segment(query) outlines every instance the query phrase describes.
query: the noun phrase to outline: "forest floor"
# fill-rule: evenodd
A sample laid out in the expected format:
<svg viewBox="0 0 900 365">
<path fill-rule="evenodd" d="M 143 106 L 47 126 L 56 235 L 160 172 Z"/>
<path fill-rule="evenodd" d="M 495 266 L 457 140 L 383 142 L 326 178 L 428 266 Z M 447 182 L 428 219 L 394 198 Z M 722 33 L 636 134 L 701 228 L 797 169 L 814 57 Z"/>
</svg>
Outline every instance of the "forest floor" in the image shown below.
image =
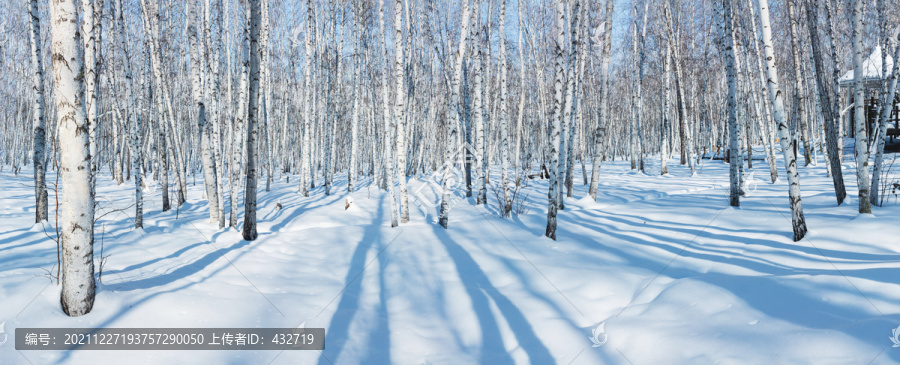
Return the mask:
<svg viewBox="0 0 900 365">
<path fill-rule="evenodd" d="M 728 166 L 720 161 L 704 161 L 695 177 L 675 159 L 669 161 L 669 175 L 659 176 L 659 158 L 647 159 L 647 174 L 635 173 L 626 161 L 604 162 L 597 203 L 588 198 L 580 166 L 576 166 L 575 192 L 559 215 L 558 241 L 545 239 L 547 180 L 530 180 L 523 191 L 525 212 L 507 220 L 498 216 L 495 193 L 488 189 L 489 206 L 474 206 L 474 198 L 461 198 L 451 211 L 448 231 L 436 225 L 435 188 L 424 175 L 410 179 L 411 221 L 391 229 L 388 196 L 364 180 L 345 211 L 346 175 L 337 175 L 336 194 L 327 197 L 319 186 L 306 198 L 297 193 L 296 179 L 275 181 L 270 192 L 259 192 L 259 239 L 248 243 L 233 229 L 220 230 L 210 223 L 200 184 L 189 183 L 188 204 L 161 214 L 159 186 L 151 183 L 145 194 L 144 230 L 133 231 L 132 210 L 116 211 L 133 203 L 133 183 L 117 186 L 106 172 L 98 180 L 99 216 L 95 254 L 106 258 L 92 313 L 72 319 L 62 313 L 55 279 L 56 245 L 34 221 L 32 172 L 0 172 L 0 322 L 4 322 L 0 359 L 2 364 L 172 364 L 176 363 L 243 364 L 525 364 L 705 364 L 900 363 L 900 348 L 892 348 L 892 330 L 900 325 L 900 204 L 895 196 L 871 215 L 857 215 L 855 167 L 851 156 L 844 163 L 849 199 L 838 207 L 821 158 L 817 166 L 800 167 L 804 214 L 810 231 L 805 239 L 793 243 L 785 177 L 779 157 L 780 180 L 771 185 L 765 161 L 754 161 L 740 209 L 728 207 Z M 326 328 L 325 351 L 15 351 L 12 333 L 22 327 L 293 327 Z M 56 198 L 50 190 L 51 222 Z"/>
</svg>

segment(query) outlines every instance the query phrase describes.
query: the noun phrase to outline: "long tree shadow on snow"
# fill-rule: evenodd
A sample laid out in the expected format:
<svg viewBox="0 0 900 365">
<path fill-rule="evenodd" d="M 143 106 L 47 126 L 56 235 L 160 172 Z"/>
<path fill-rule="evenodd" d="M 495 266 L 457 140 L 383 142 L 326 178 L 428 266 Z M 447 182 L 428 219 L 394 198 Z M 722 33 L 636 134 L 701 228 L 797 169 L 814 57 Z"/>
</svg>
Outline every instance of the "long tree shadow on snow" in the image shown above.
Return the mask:
<svg viewBox="0 0 900 365">
<path fill-rule="evenodd" d="M 329 324 L 326 328 L 325 348 L 321 353 L 317 363 L 321 365 L 330 365 L 336 363 L 350 338 L 350 327 L 356 314 L 360 308 L 360 299 L 363 289 L 362 285 L 364 272 L 367 265 L 366 259 L 370 250 L 376 246 L 384 250 L 386 246 L 382 237 L 382 224 L 385 215 L 383 197 L 378 205 L 377 211 L 373 224 L 367 227 L 351 258 L 350 267 L 345 278 L 345 286 L 341 294 L 341 298 Z M 367 362 L 379 364 L 391 364 L 389 320 L 386 305 L 386 290 L 383 271 L 388 262 L 379 253 L 379 291 L 380 305 L 376 310 L 378 317 L 375 329 L 376 333 L 369 334 L 370 338 L 365 358 Z"/>
<path fill-rule="evenodd" d="M 151 292 L 141 297 L 132 299 L 135 305 L 127 306 L 123 306 L 116 312 L 94 328 L 104 328 L 111 327 L 119 319 L 130 312 L 134 306 L 147 302 L 154 298 L 162 295 L 175 293 L 206 281 L 222 271 L 231 267 L 231 265 L 222 265 L 198 280 L 185 283 L 177 287 L 169 288 L 165 290 Z M 185 265 L 188 266 L 196 264 L 202 260 L 208 265 L 229 251 L 239 247 L 243 247 L 252 244 L 259 243 L 259 240 L 255 241 L 250 241 L 243 240 L 228 248 L 224 248 L 208 254 L 201 259 Z M 64 363 L 70 359 L 74 352 L 74 350 L 63 351 L 61 356 L 55 363 Z M 115 286 L 119 284 L 105 285 L 101 284 L 98 288 L 98 291 L 114 290 L 123 291 Z M 237 253 L 237 255 L 231 261 L 236 261 L 248 251 Z M 158 277 L 143 279 L 136 281 L 146 283 Z M 272 305 L 275 312 L 280 313 L 279 309 L 269 302 L 267 305 Z M 147 285 L 147 289 L 159 286 L 160 285 Z M 124 290 L 138 289 L 130 287 Z M 138 297 L 142 292 L 136 292 Z M 258 293 L 264 297 L 263 293 Z"/>
<path fill-rule="evenodd" d="M 211 264 L 222 258 L 225 254 L 248 245 L 254 241 L 242 240 L 230 246 L 215 248 L 213 252 L 209 252 L 193 261 L 184 263 L 172 271 L 154 276 L 115 284 L 110 284 L 110 288 L 117 291 L 127 291 L 153 288 L 169 284 L 191 276 L 205 269 Z M 205 244 L 213 245 L 208 241 L 202 241 L 186 247 L 187 248 Z M 160 261 L 157 259 L 152 259 L 148 261 Z M 137 266 L 144 266 L 142 263 Z"/>
<path fill-rule="evenodd" d="M 900 255 L 851 252 L 815 247 L 804 241 L 793 244 L 786 244 L 765 237 L 771 231 L 746 229 L 732 229 L 712 226 L 708 227 L 669 223 L 640 216 L 623 214 L 607 215 L 585 212 L 592 219 L 584 219 L 571 216 L 567 218 L 584 227 L 595 227 L 599 231 L 624 241 L 639 241 L 684 257 L 738 266 L 771 275 L 844 275 L 868 280 L 876 278 L 888 280 L 892 275 L 896 275 L 896 268 L 873 268 L 845 269 L 840 270 L 790 266 L 764 258 L 776 251 L 783 257 L 796 260 L 825 260 L 836 265 L 860 265 L 871 263 L 890 263 L 900 260 Z M 699 237 L 740 243 L 744 253 L 734 250 L 728 250 L 720 245 L 693 244 L 689 241 L 676 240 L 653 232 L 678 231 L 693 237 Z M 635 230 L 623 231 L 616 228 L 616 224 L 634 226 Z M 660 262 L 665 262 L 669 258 L 660 258 Z M 614 224 L 603 224 L 604 220 Z"/>
<path fill-rule="evenodd" d="M 450 238 L 447 231 L 437 225 L 432 225 L 435 235 L 453 261 L 463 285 L 470 298 L 481 328 L 482 345 L 479 363 L 484 364 L 510 364 L 514 362 L 505 348 L 497 321 L 492 312 L 490 302 L 492 301 L 503 315 L 515 336 L 520 347 L 525 351 L 529 358 L 529 362 L 535 364 L 554 364 L 555 360 L 548 350 L 536 335 L 532 326 L 518 308 L 508 298 L 495 288 L 481 268 L 468 252 Z"/>
<path fill-rule="evenodd" d="M 22 231 L 22 233 L 8 237 L 4 237 L 0 238 L 0 252 L 11 250 L 34 244 L 39 242 L 43 239 L 50 239 L 49 235 L 54 235 L 55 237 L 56 232 L 52 230 L 51 226 L 47 225 L 42 232 L 34 232 L 26 228 L 5 232 L 3 233 L 12 233 Z M 29 236 L 38 236 L 38 239 L 25 239 L 28 238 L 33 238 Z"/>
<path fill-rule="evenodd" d="M 263 216 L 264 221 L 274 222 L 270 229 L 273 232 L 278 232 L 289 224 L 293 222 L 303 214 L 315 208 L 333 204 L 344 198 L 342 195 L 335 194 L 329 195 L 319 195 L 315 196 L 305 197 L 297 193 L 290 193 L 294 195 L 284 200 L 283 208 L 279 210 L 271 210 Z M 287 210 L 291 212 L 286 214 Z"/>
<path fill-rule="evenodd" d="M 619 243 L 593 244 L 576 239 L 572 241 L 590 250 L 608 251 L 626 261 L 628 266 L 639 267 L 675 279 L 689 278 L 717 286 L 730 292 L 752 307 L 771 317 L 783 320 L 809 329 L 836 330 L 869 344 L 887 343 L 884 339 L 896 323 L 897 315 L 889 314 L 884 316 L 864 310 L 875 305 L 867 303 L 870 298 L 890 303 L 893 299 L 870 292 L 860 294 L 857 304 L 821 301 L 820 293 L 799 290 L 790 284 L 802 279 L 790 279 L 797 275 L 845 277 L 854 277 L 865 280 L 889 280 L 890 272 L 897 273 L 895 268 L 826 269 L 793 267 L 756 257 L 753 245 L 765 251 L 781 246 L 782 254 L 789 258 L 807 250 L 788 247 L 766 238 L 757 238 L 745 243 L 747 235 L 765 231 L 739 230 L 713 226 L 708 230 L 698 225 L 674 224 L 625 214 L 606 214 L 582 211 L 589 219 L 572 214 L 562 218 L 568 223 L 604 233 Z M 673 257 L 663 257 L 652 251 L 644 251 L 641 247 L 661 249 L 682 259 L 691 259 L 736 266 L 766 274 L 762 276 L 730 274 L 726 272 L 706 272 L 682 266 L 665 266 Z M 691 239 L 676 240 L 652 232 L 678 231 L 694 236 L 738 242 L 746 252 L 742 253 L 724 250 L 720 247 L 693 243 Z M 856 254 L 855 259 L 860 261 L 881 259 L 885 256 Z M 880 355 L 897 361 L 899 353 L 886 351 Z M 834 259 L 842 258 L 829 255 L 842 253 L 825 249 L 823 253 Z M 622 231 L 620 225 L 632 226 L 634 230 Z M 857 324 L 866 329 L 848 327 Z M 791 310 L 795 307 L 803 310 Z"/>
</svg>

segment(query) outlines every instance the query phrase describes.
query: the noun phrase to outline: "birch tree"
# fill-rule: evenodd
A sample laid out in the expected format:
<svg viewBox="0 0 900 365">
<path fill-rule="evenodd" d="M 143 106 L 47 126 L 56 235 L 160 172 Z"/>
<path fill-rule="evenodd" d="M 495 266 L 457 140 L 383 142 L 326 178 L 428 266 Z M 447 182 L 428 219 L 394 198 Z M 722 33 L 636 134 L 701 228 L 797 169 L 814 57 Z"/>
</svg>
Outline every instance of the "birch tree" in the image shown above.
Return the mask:
<svg viewBox="0 0 900 365">
<path fill-rule="evenodd" d="M 129 129 L 132 165 L 135 187 L 135 228 L 143 228 L 143 223 L 142 219 L 143 215 L 142 180 L 141 165 L 143 157 L 141 148 L 143 132 L 141 122 L 137 117 L 134 104 L 133 77 L 130 61 L 130 55 L 126 29 L 123 5 L 121 0 L 114 0 L 115 6 L 115 12 L 114 16 L 118 30 L 115 32 L 117 40 L 123 53 L 123 64 L 125 80 L 125 85 L 126 117 L 125 122 Z"/>
<path fill-rule="evenodd" d="M 644 151 L 641 118 L 643 98 L 642 88 L 644 71 L 644 41 L 646 34 L 649 2 L 645 0 L 642 25 L 638 25 L 638 8 L 637 1 L 634 2 L 634 25 L 633 32 L 634 36 L 633 45 L 633 49 L 634 57 L 637 65 L 637 74 L 633 79 L 632 113 L 634 116 L 633 129 L 636 139 L 636 156 L 632 156 L 632 165 L 636 164 L 633 158 L 637 158 L 637 167 L 639 171 L 644 172 L 644 162 L 643 157 Z"/>
<path fill-rule="evenodd" d="M 395 172 L 393 166 L 394 158 L 393 154 L 396 134 L 395 123 L 391 116 L 389 102 L 389 90 L 387 80 L 387 75 L 389 60 L 388 54 L 386 49 L 387 37 L 384 14 L 384 3 L 390 0 L 378 0 L 379 6 L 379 26 L 382 38 L 381 43 L 381 51 L 384 61 L 384 69 L 381 76 L 382 88 L 382 100 L 384 127 L 385 132 L 383 157 L 385 165 L 385 173 L 386 186 L 389 194 L 391 215 L 391 227 L 396 227 L 400 224 L 398 222 L 397 205 L 393 180 Z"/>
<path fill-rule="evenodd" d="M 570 157 L 567 163 L 566 178 L 565 184 L 566 192 L 566 197 L 574 197 L 574 166 L 576 150 L 575 148 L 576 140 L 578 143 L 578 151 L 582 169 L 584 185 L 588 184 L 584 156 L 584 142 L 583 144 L 584 116 L 583 106 L 584 92 L 583 77 L 586 62 L 585 60 L 588 56 L 587 45 L 589 42 L 585 41 L 588 35 L 586 27 L 586 23 L 590 20 L 588 16 L 587 10 L 590 4 L 580 7 L 581 14 L 577 18 L 577 33 L 573 39 L 573 50 L 576 54 L 576 62 L 572 66 L 574 69 L 574 98 L 572 127 L 569 139 L 573 142 L 568 145 L 569 149 L 568 154 Z"/>
<path fill-rule="evenodd" d="M 162 57 L 158 41 L 159 21 L 158 5 L 156 0 L 141 0 L 141 4 L 145 33 L 149 39 L 150 52 L 154 78 L 162 97 L 161 106 L 166 124 L 169 133 L 165 133 L 168 140 L 166 144 L 169 149 L 168 154 L 174 163 L 174 168 L 177 191 L 177 203 L 181 206 L 185 201 L 185 169 L 179 144 L 175 142 L 174 134 L 177 130 L 174 123 L 175 116 L 170 93 L 164 83 L 162 67 Z"/>
<path fill-rule="evenodd" d="M 599 108 L 598 112 L 599 118 L 594 134 L 594 153 L 592 157 L 592 172 L 589 193 L 596 202 L 599 182 L 599 173 L 602 156 L 602 144 L 605 137 L 605 126 L 609 121 L 608 101 L 609 95 L 609 64 L 611 45 L 613 14 L 615 0 L 607 0 L 605 20 L 603 24 L 605 27 L 604 33 L 605 37 L 603 42 L 602 51 L 602 56 L 600 76 L 600 93 Z"/>
<path fill-rule="evenodd" d="M 729 136 L 729 146 L 730 152 L 729 159 L 730 167 L 729 171 L 730 183 L 730 206 L 736 207 L 740 207 L 741 185 L 741 179 L 739 170 L 739 166 L 743 163 L 740 157 L 740 151 L 741 146 L 738 142 L 738 125 L 736 112 L 738 100 L 737 102 L 735 63 L 735 51 L 733 35 L 732 10 L 730 0 L 722 0 L 723 25 L 722 40 L 722 47 L 728 87 L 727 107 Z"/>
<path fill-rule="evenodd" d="M 404 87 L 404 53 L 402 27 L 402 13 L 403 7 L 402 0 L 396 0 L 394 8 L 394 27 L 395 35 L 394 39 L 395 49 L 396 108 L 395 118 L 397 129 L 396 138 L 397 168 L 397 172 L 400 188 L 400 222 L 406 224 L 409 220 L 409 210 L 407 182 L 407 160 L 406 162 L 407 151 L 405 139 L 406 135 L 406 110 L 404 106 L 404 102 L 407 97 Z"/>
<path fill-rule="evenodd" d="M 859 213 L 866 213 L 871 214 L 870 183 L 868 169 L 868 160 L 869 156 L 867 142 L 864 84 L 865 80 L 865 74 L 863 62 L 864 56 L 863 33 L 864 29 L 863 6 L 863 0 L 853 0 L 852 25 L 853 71 L 854 112 L 855 124 L 855 143 L 858 187 Z"/>
<path fill-rule="evenodd" d="M 558 188 L 557 209 L 562 210 L 565 208 L 563 190 L 567 176 L 567 162 L 570 157 L 568 153 L 571 145 L 571 134 L 574 99 L 574 81 L 575 77 L 574 72 L 577 55 L 577 22 L 579 2 L 575 0 L 572 5 L 574 9 L 569 17 L 572 20 L 568 28 L 571 32 L 569 39 L 573 43 L 571 48 L 567 45 L 562 45 L 563 49 L 567 56 L 563 77 L 564 99 L 562 107 L 562 118 L 560 128 L 560 141 L 558 165 L 557 170 Z"/>
<path fill-rule="evenodd" d="M 516 126 L 516 142 L 514 152 L 514 159 L 516 186 L 520 186 L 520 171 L 521 155 L 520 157 L 521 147 L 523 122 L 525 113 L 526 89 L 524 86 L 526 84 L 525 63 L 525 57 L 523 41 L 523 34 L 525 31 L 524 14 L 523 9 L 525 5 L 523 0 L 518 0 L 517 13 L 518 24 L 517 35 L 517 48 L 519 52 L 519 59 L 520 65 L 519 69 L 520 85 L 520 97 L 518 107 L 518 114 Z"/>
<path fill-rule="evenodd" d="M 260 87 L 260 23 L 261 13 L 260 0 L 248 0 L 250 9 L 249 32 L 249 66 L 248 119 L 248 134 L 246 146 L 248 153 L 246 173 L 244 222 L 242 234 L 244 240 L 251 241 L 257 238 L 256 216 L 257 204 L 257 189 L 258 179 L 257 175 L 258 155 L 258 148 L 260 109 L 259 101 Z"/>
<path fill-rule="evenodd" d="M 549 167 L 548 220 L 545 232 L 546 237 L 556 240 L 557 220 L 557 213 L 559 198 L 559 184 L 558 175 L 560 152 L 560 129 L 562 120 L 564 116 L 562 111 L 564 100 L 563 90 L 565 79 L 565 25 L 565 0 L 556 0 L 556 23 L 557 29 L 555 51 L 555 65 L 554 101 L 549 135 L 550 147 Z"/>
<path fill-rule="evenodd" d="M 98 171 L 95 157 L 98 153 L 97 144 L 97 131 L 99 126 L 98 111 L 98 106 L 100 86 L 99 80 L 100 40 L 102 33 L 100 27 L 102 23 L 101 16 L 102 0 L 81 0 L 82 27 L 85 73 L 84 77 L 85 87 L 85 98 L 86 118 L 88 126 L 89 140 L 89 152 L 92 157 L 91 168 L 91 188 L 95 190 L 95 176 Z"/>
<path fill-rule="evenodd" d="M 509 182 L 508 170 L 509 160 L 508 114 L 507 57 L 505 24 L 506 4 L 506 0 L 500 0 L 499 31 L 499 44 L 500 90 L 499 106 L 500 110 L 499 120 L 500 138 L 500 157 L 501 183 L 503 191 L 503 201 L 500 205 L 501 209 L 501 216 L 505 218 L 509 218 L 512 208 L 512 203 Z"/>
<path fill-rule="evenodd" d="M 487 191 L 486 187 L 488 170 L 487 166 L 488 162 L 485 156 L 485 144 L 484 113 L 483 96 L 484 90 L 483 86 L 482 49 L 482 40 L 480 19 L 478 14 L 479 6 L 476 2 L 473 12 L 475 23 L 473 26 L 473 47 L 475 52 L 473 62 L 474 66 L 473 97 L 475 140 L 474 150 L 476 170 L 476 180 L 475 184 L 476 192 L 476 205 L 487 204 Z"/>
<path fill-rule="evenodd" d="M 149 97 L 151 107 L 150 115 L 151 121 L 155 121 L 158 145 L 157 148 L 159 154 L 158 158 L 156 171 L 159 172 L 158 180 L 160 184 L 161 196 L 162 203 L 161 211 L 165 212 L 171 209 L 169 197 L 169 186 L 168 169 L 169 171 L 167 141 L 166 137 L 168 136 L 166 122 L 158 120 L 160 115 L 164 115 L 161 104 L 153 95 L 153 82 L 151 82 Z M 153 108 L 153 104 L 156 104 L 156 108 Z"/>
<path fill-rule="evenodd" d="M 564 209 L 564 193 L 571 196 L 565 188 L 569 186 L 572 181 L 571 175 L 573 166 L 576 123 L 576 113 L 577 79 L 577 66 L 579 59 L 580 37 L 580 0 L 573 0 L 569 26 L 569 38 L 571 46 L 568 50 L 567 73 L 564 116 L 561 133 L 559 176 L 560 183 L 559 192 L 559 210 Z"/>
<path fill-rule="evenodd" d="M 46 173 L 44 164 L 46 159 L 46 119 L 44 103 L 44 82 L 41 46 L 41 33 L 37 0 L 29 0 L 29 19 L 31 27 L 29 34 L 31 47 L 32 79 L 32 113 L 33 137 L 33 163 L 35 186 L 36 210 L 35 224 L 48 220 L 48 196 L 46 186 Z"/>
<path fill-rule="evenodd" d="M 94 195 L 91 188 L 89 140 L 84 101 L 83 67 L 83 50 L 75 0 L 58 0 L 50 3 L 51 49 L 52 68 L 54 76 L 53 93 L 57 110 L 57 129 L 60 157 L 60 175 L 64 192 L 60 212 L 60 233 L 62 278 L 61 307 L 68 316 L 79 316 L 89 313 L 93 307 L 95 295 L 93 252 Z"/>
<path fill-rule="evenodd" d="M 450 119 L 450 123 L 446 123 L 447 130 L 446 151 L 446 156 L 449 157 L 455 156 L 454 150 L 457 150 L 457 127 L 460 123 L 461 119 L 460 110 L 460 81 L 462 77 L 462 69 L 470 20 L 469 0 L 462 0 L 462 13 L 459 45 L 456 53 L 453 59 L 454 64 L 451 88 L 450 93 L 450 108 L 448 112 Z M 442 186 L 442 194 L 439 217 L 439 224 L 446 229 L 448 228 L 449 216 L 451 206 L 452 190 L 452 166 L 448 163 L 444 168 Z"/>
<path fill-rule="evenodd" d="M 762 59 L 762 52 L 760 52 L 758 40 L 750 43 L 752 43 L 759 76 L 759 83 L 753 82 L 754 88 L 762 91 L 762 102 L 756 104 L 762 104 L 760 123 L 760 127 L 767 146 L 766 150 L 769 161 L 768 162 L 770 170 L 770 178 L 772 183 L 776 182 L 778 177 L 774 143 L 774 131 L 772 128 L 771 117 L 773 114 L 770 100 L 765 97 L 768 87 Z M 750 21 L 751 27 L 754 37 L 757 37 L 756 17 L 754 13 L 754 6 L 750 5 L 749 8 Z M 754 0 L 747 0 L 749 2 Z"/>
<path fill-rule="evenodd" d="M 303 142 L 301 148 L 301 174 L 299 191 L 305 197 L 309 197 L 310 178 L 311 174 L 310 131 L 312 123 L 311 116 L 313 112 L 312 101 L 312 71 L 314 24 L 314 8 L 312 4 L 312 0 L 307 0 L 307 24 L 305 38 L 305 50 L 306 54 L 305 61 L 304 74 L 305 86 L 304 90 L 303 123 Z"/>
<path fill-rule="evenodd" d="M 807 118 L 805 106 L 804 94 L 805 90 L 803 80 L 803 69 L 801 65 L 801 55 L 797 28 L 799 19 L 795 15 L 795 9 L 794 0 L 787 0 L 788 16 L 791 41 L 791 47 L 793 58 L 795 87 L 794 89 L 793 114 L 796 121 L 799 126 L 804 145 L 804 156 L 805 164 L 809 165 L 813 162 L 811 158 L 811 149 L 807 124 Z"/>
<path fill-rule="evenodd" d="M 321 69 L 325 75 L 324 79 L 325 95 L 324 105 L 325 113 L 323 120 L 323 124 L 324 134 L 322 138 L 324 152 L 322 157 L 322 161 L 325 195 L 331 195 L 332 175 L 332 157 L 333 149 L 331 141 L 333 137 L 333 118 L 334 110 L 333 101 L 335 85 L 340 83 L 340 77 L 337 77 L 337 82 L 334 81 L 334 62 L 330 61 L 328 56 L 334 56 L 336 60 L 340 60 L 339 51 L 342 47 L 338 41 L 337 49 L 332 52 L 328 51 L 329 45 L 334 44 L 338 26 L 337 27 L 338 17 L 337 12 L 332 5 L 332 12 L 331 17 L 333 20 L 331 30 L 328 35 L 325 43 L 322 63 L 326 66 Z M 340 66 L 336 69 L 340 73 Z M 269 137 L 264 137 L 267 141 Z"/>
<path fill-rule="evenodd" d="M 800 182 L 797 169 L 796 158 L 791 150 L 790 134 L 785 115 L 783 95 L 780 88 L 777 68 L 775 62 L 772 34 L 769 16 L 768 0 L 758 0 L 758 10 L 762 36 L 762 40 L 766 62 L 767 86 L 770 98 L 774 107 L 774 115 L 788 177 L 789 189 L 789 197 L 792 214 L 793 238 L 795 242 L 800 240 L 805 236 L 807 229 L 802 209 L 802 204 L 800 192 Z"/>
<path fill-rule="evenodd" d="M 693 153 L 694 149 L 691 133 L 691 126 L 687 119 L 689 115 L 687 111 L 684 87 L 685 78 L 682 70 L 680 50 L 677 34 L 673 25 L 672 14 L 670 7 L 669 0 L 664 0 L 664 13 L 666 20 L 666 24 L 669 35 L 668 41 L 672 44 L 674 73 L 676 92 L 676 108 L 679 121 L 680 150 L 681 154 L 681 165 L 688 164 L 690 167 L 692 176 L 696 172 Z"/>
<path fill-rule="evenodd" d="M 671 45 L 667 43 L 664 59 L 664 79 L 665 89 L 663 99 L 663 109 L 662 128 L 660 148 L 661 148 L 660 157 L 661 162 L 660 167 L 660 174 L 664 175 L 668 174 L 668 169 L 667 164 L 669 156 L 669 152 L 668 148 L 669 144 L 668 137 L 670 133 L 670 102 L 671 98 L 670 94 L 671 66 Z"/>
<path fill-rule="evenodd" d="M 204 91 L 206 95 L 204 105 L 209 104 L 208 113 L 207 134 L 215 181 L 214 187 L 216 191 L 215 205 L 210 204 L 210 210 L 215 209 L 219 229 L 225 227 L 224 203 L 225 197 L 223 185 L 223 175 L 224 167 L 222 163 L 220 117 L 221 113 L 218 101 L 220 90 L 219 80 L 220 42 L 222 30 L 221 23 L 222 16 L 220 7 L 218 11 L 219 15 L 218 37 L 213 38 L 211 28 L 211 7 L 210 0 L 206 0 L 204 22 L 205 35 L 204 40 L 206 57 L 204 59 L 205 80 Z M 221 1 L 217 1 L 216 6 L 220 5 Z"/>
<path fill-rule="evenodd" d="M 195 0 L 186 1 L 189 16 L 187 29 L 191 52 L 192 97 L 197 109 L 197 123 L 200 140 L 200 153 L 204 176 L 204 184 L 209 207 L 210 222 L 219 222 L 218 193 L 216 179 L 216 168 L 210 140 L 210 129 L 207 122 L 207 113 L 203 85 L 204 81 L 203 77 L 208 66 L 205 37 L 198 34 L 198 23 L 200 18 L 197 12 Z"/>
<path fill-rule="evenodd" d="M 355 45 L 356 56 L 353 65 L 354 69 L 353 80 L 353 100 L 351 122 L 350 151 L 350 157 L 348 177 L 348 192 L 353 193 L 358 173 L 358 155 L 360 151 L 358 136 L 359 131 L 359 117 L 360 107 L 359 102 L 362 95 L 360 87 L 363 81 L 361 77 L 362 59 L 360 48 L 360 38 L 362 38 L 362 17 L 360 14 L 360 18 L 355 25 L 356 32 L 358 36 Z"/>
<path fill-rule="evenodd" d="M 272 167 L 271 140 L 269 133 L 269 117 L 271 114 L 271 98 L 272 88 L 270 82 L 270 66 L 268 46 L 269 32 L 269 13 L 268 0 L 261 0 L 261 12 L 260 35 L 259 47 L 260 59 L 260 83 L 259 102 L 261 110 L 260 113 L 261 128 L 260 133 L 264 144 L 260 146 L 261 151 L 264 155 L 262 165 L 266 173 L 266 179 L 265 192 L 270 191 L 272 176 Z M 326 145 L 326 155 L 328 146 Z"/>
<path fill-rule="evenodd" d="M 843 124 L 841 114 L 841 109 L 840 96 L 837 94 L 840 89 L 840 80 L 841 72 L 838 61 L 837 50 L 837 42 L 834 35 L 834 23 L 832 19 L 832 12 L 834 8 L 832 4 L 832 0 L 823 0 L 825 19 L 826 27 L 825 25 L 826 36 L 829 40 L 829 44 L 831 52 L 831 57 L 833 62 L 832 73 L 832 92 L 836 94 L 832 104 L 833 114 L 836 118 L 837 130 L 837 138 L 839 150 L 838 156 L 839 161 L 843 161 Z"/>
<path fill-rule="evenodd" d="M 817 88 L 820 104 L 820 110 L 822 114 L 826 141 L 826 147 L 828 159 L 827 163 L 830 167 L 831 175 L 838 205 L 842 204 L 846 196 L 840 160 L 841 148 L 838 144 L 838 138 L 837 123 L 839 123 L 839 116 L 834 114 L 832 95 L 827 89 L 828 81 L 822 56 L 821 44 L 818 33 L 818 19 L 817 12 L 812 2 L 806 1 L 807 27 L 809 33 Z"/>
<path fill-rule="evenodd" d="M 231 227 L 237 227 L 237 214 L 239 203 L 239 194 L 237 193 L 240 186 L 239 181 L 243 171 L 245 170 L 241 168 L 247 154 L 248 150 L 245 146 L 249 138 L 246 127 L 248 116 L 249 70 L 251 57 L 249 54 L 250 43 L 249 36 L 250 27 L 249 22 L 252 17 L 247 8 L 242 21 L 242 34 L 240 46 L 241 63 L 237 102 L 238 106 L 234 124 L 234 129 L 231 174 L 231 196 L 230 223 Z"/>
</svg>

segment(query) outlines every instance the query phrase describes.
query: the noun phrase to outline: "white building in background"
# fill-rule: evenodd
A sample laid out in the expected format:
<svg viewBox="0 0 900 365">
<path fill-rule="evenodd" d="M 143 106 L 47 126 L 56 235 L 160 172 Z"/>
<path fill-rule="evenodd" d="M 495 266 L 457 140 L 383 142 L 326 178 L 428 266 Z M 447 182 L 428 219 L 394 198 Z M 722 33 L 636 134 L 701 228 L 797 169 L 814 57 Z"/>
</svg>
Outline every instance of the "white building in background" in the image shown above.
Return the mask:
<svg viewBox="0 0 900 365">
<path fill-rule="evenodd" d="M 876 46 L 868 57 L 863 61 L 867 128 L 867 135 L 871 136 L 877 117 L 877 109 L 883 85 L 882 64 L 882 51 L 880 46 Z M 855 110 L 850 106 L 854 105 L 853 94 L 854 70 L 848 70 L 839 80 L 842 97 L 841 117 L 843 130 L 848 132 L 849 137 L 854 137 L 855 131 L 853 114 Z M 897 96 L 890 105 L 893 109 L 890 116 L 891 124 L 887 130 L 887 135 L 892 139 L 900 134 L 900 96 Z M 892 69 L 894 60 L 889 53 L 885 60 L 889 76 Z"/>
</svg>

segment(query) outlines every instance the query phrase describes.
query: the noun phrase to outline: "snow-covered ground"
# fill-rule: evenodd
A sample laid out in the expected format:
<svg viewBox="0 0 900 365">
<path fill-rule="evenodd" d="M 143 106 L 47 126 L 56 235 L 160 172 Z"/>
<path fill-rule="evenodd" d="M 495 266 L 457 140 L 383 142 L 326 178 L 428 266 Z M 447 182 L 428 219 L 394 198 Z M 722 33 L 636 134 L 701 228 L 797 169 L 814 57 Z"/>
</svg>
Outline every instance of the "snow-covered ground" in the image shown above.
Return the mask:
<svg viewBox="0 0 900 365">
<path fill-rule="evenodd" d="M 296 179 L 274 182 L 271 192 L 259 193 L 259 239 L 243 242 L 239 232 L 210 225 L 200 185 L 190 185 L 188 204 L 161 214 L 158 186 L 152 185 L 145 195 L 144 231 L 133 231 L 130 211 L 111 210 L 131 204 L 131 182 L 118 186 L 105 174 L 99 180 L 100 218 L 95 252 L 106 257 L 93 312 L 71 319 L 59 309 L 59 288 L 47 274 L 55 274 L 56 245 L 33 220 L 34 208 L 30 169 L 12 177 L 8 169 L 0 174 L 0 275 L 0 342 L 0 364 L 361 364 L 556 364 L 829 364 L 900 363 L 900 348 L 892 348 L 892 330 L 900 325 L 900 209 L 896 200 L 866 216 L 856 214 L 856 186 L 852 157 L 845 163 L 849 200 L 838 207 L 823 165 L 800 168 L 804 210 L 809 228 L 807 239 L 792 243 L 786 179 L 769 185 L 767 165 L 756 160 L 741 209 L 727 207 L 728 171 L 722 161 L 705 161 L 695 177 L 672 159 L 668 176 L 658 176 L 658 158 L 648 158 L 648 174 L 633 173 L 625 161 L 604 163 L 598 202 L 589 199 L 577 166 L 575 193 L 559 216 L 558 242 L 545 238 L 547 183 L 531 180 L 526 190 L 528 213 L 505 219 L 498 217 L 494 193 L 489 190 L 490 206 L 475 207 L 473 198 L 460 200 L 453 208 L 448 231 L 435 224 L 434 191 L 425 175 L 410 181 L 411 221 L 391 229 L 389 201 L 384 193 L 364 182 L 349 210 L 345 210 L 346 175 L 337 175 L 336 195 L 326 196 L 318 186 L 307 199 L 297 193 Z M 15 351 L 12 336 L 16 327 L 296 327 L 325 327 L 325 351 L 69 351 Z M 51 221 L 55 199 L 50 191 Z"/>
</svg>

